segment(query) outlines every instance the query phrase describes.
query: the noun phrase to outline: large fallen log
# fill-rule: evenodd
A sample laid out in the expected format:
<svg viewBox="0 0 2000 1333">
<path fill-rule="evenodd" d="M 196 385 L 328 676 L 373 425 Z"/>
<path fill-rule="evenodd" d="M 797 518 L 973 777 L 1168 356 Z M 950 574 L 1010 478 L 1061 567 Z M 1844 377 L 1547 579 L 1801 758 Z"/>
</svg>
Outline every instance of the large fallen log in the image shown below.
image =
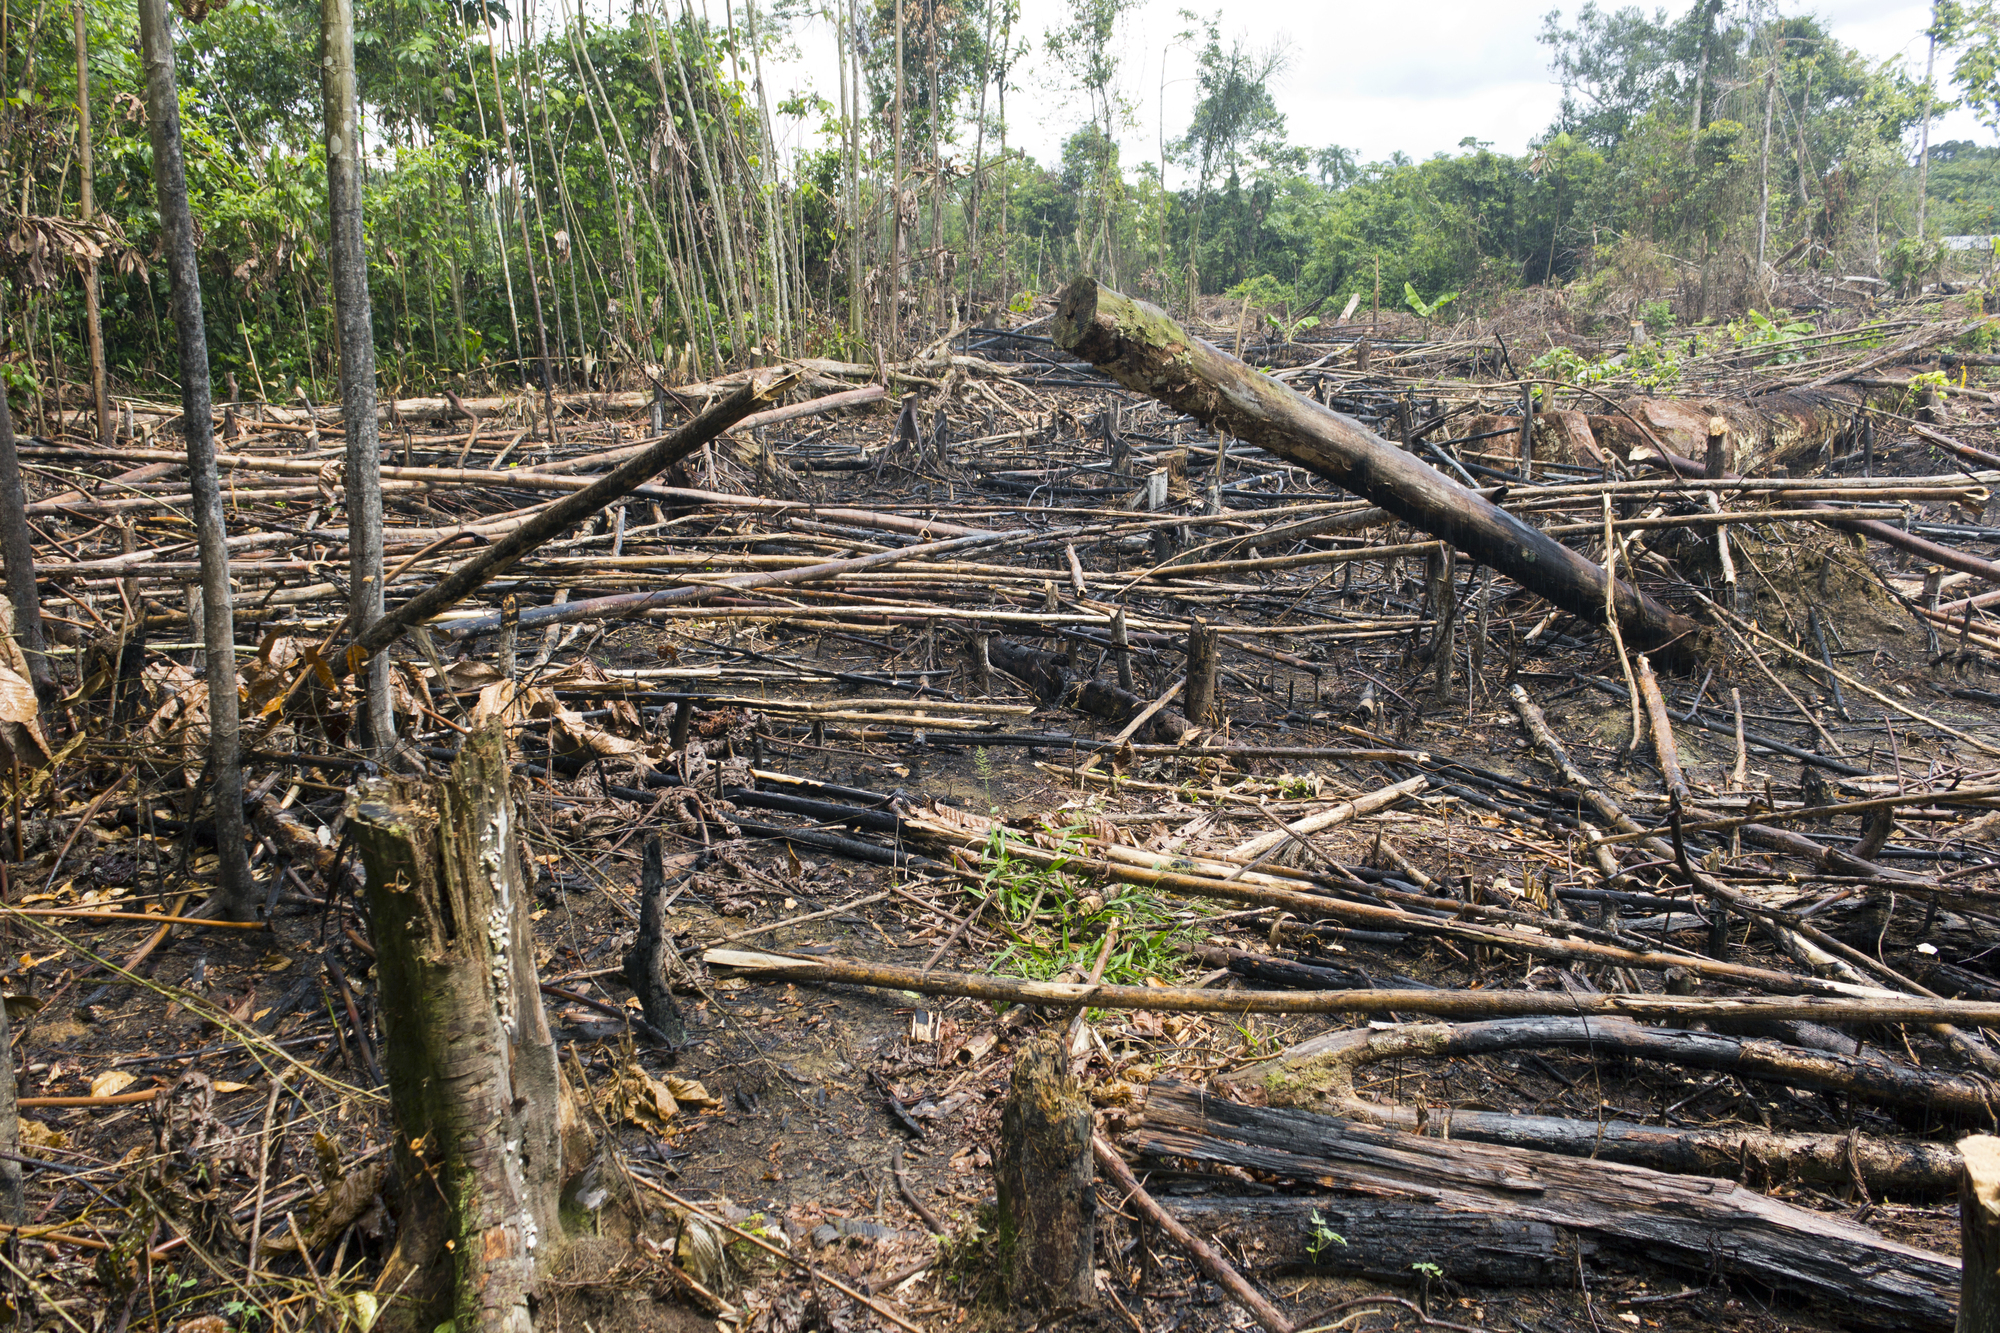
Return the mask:
<svg viewBox="0 0 2000 1333">
<path fill-rule="evenodd" d="M 1203 1161 L 1321 1185 L 1345 1195 L 1363 1195 L 1374 1212 L 1339 1213 L 1348 1200 L 1323 1197 L 1261 1201 L 1267 1257 L 1330 1269 L 1368 1269 L 1360 1257 L 1399 1243 L 1400 1218 L 1422 1214 L 1429 1225 L 1452 1233 L 1470 1226 L 1483 1241 L 1503 1225 L 1532 1246 L 1544 1227 L 1574 1232 L 1606 1249 L 1686 1268 L 1745 1278 L 1841 1312 L 1847 1321 L 1883 1328 L 1948 1329 L 1953 1323 L 1960 1269 L 1953 1258 L 1899 1244 L 1855 1223 L 1778 1202 L 1732 1182 L 1498 1146 L 1439 1140 L 1314 1114 L 1237 1105 L 1170 1079 L 1150 1085 L 1143 1124 L 1124 1145 L 1150 1157 Z M 1483 1280 L 1477 1264 L 1465 1265 L 1463 1245 L 1442 1244 L 1429 1259 L 1454 1280 Z M 1400 1215 L 1386 1206 L 1397 1202 L 1412 1210 Z"/>
<path fill-rule="evenodd" d="M 1603 568 L 1361 426 L 1188 333 L 1162 311 L 1082 277 L 1070 284 L 1059 303 L 1054 330 L 1057 345 L 1097 366 L 1119 382 L 1317 474 L 1450 544 L 1574 615 L 1593 622 L 1602 620 L 1610 599 L 1626 643 L 1685 661 L 1711 650 L 1701 627 L 1628 585 L 1608 578 Z"/>
<path fill-rule="evenodd" d="M 1297 1045 L 1281 1057 L 1232 1072 L 1229 1081 L 1262 1089 L 1274 1104 L 1347 1114 L 1355 1094 L 1355 1070 L 1397 1058 L 1450 1059 L 1522 1049 L 1567 1049 L 1710 1070 L 1791 1086 L 1846 1093 L 1893 1105 L 1970 1114 L 1987 1121 L 2000 1090 L 1982 1075 L 1918 1067 L 1874 1050 L 1831 1051 L 1801 1048 L 1766 1038 L 1650 1027 L 1622 1018 L 1583 1018 L 1555 1014 L 1466 1024 L 1410 1024 L 1384 1029 L 1350 1029 L 1328 1033 Z"/>
</svg>

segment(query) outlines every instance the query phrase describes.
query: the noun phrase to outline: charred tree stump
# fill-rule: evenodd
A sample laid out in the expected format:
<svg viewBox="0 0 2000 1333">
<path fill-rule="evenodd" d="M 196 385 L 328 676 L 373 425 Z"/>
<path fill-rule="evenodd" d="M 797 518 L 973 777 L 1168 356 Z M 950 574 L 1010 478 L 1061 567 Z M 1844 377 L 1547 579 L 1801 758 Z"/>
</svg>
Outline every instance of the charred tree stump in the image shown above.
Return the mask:
<svg viewBox="0 0 2000 1333">
<path fill-rule="evenodd" d="M 1070 656 L 1031 648 L 995 637 L 989 640 L 990 663 L 1029 685 L 1045 703 L 1066 705 L 1115 723 L 1127 722 L 1147 707 L 1150 701 L 1103 681 L 1080 678 L 1073 674 Z M 1154 740 L 1175 744 L 1190 727 L 1186 717 L 1165 708 L 1154 714 L 1149 724 Z"/>
<path fill-rule="evenodd" d="M 664 923 L 665 878 L 661 844 L 657 835 L 648 835 L 642 846 L 640 926 L 632 946 L 623 957 L 623 978 L 637 994 L 647 1022 L 677 1048 L 686 1041 L 685 1019 L 667 984 L 667 969 L 670 958 L 678 962 Z"/>
<path fill-rule="evenodd" d="M 1964 1164 L 1960 1179 L 1961 1283 L 1957 1333 L 2000 1333 L 2000 1137 L 1973 1134 L 1959 1144 Z"/>
<path fill-rule="evenodd" d="M 1216 686 L 1219 663 L 1219 636 L 1198 617 L 1191 620 L 1187 643 L 1186 680 L 1182 702 L 1185 715 L 1197 725 L 1212 725 L 1215 712 Z"/>
<path fill-rule="evenodd" d="M 1085 277 L 1073 282 L 1063 294 L 1055 321 L 1055 342 L 1131 389 L 1148 394 L 1216 428 L 1300 465 L 1506 575 L 1565 610 L 1595 624 L 1604 616 L 1608 574 L 1599 566 L 1339 413 L 1332 411 L 1188 333 L 1159 308 L 1129 298 Z M 1620 629 L 1631 646 L 1681 659 L 1695 658 L 1709 649 L 1701 627 L 1631 586 L 1613 580 L 1611 591 Z"/>
<path fill-rule="evenodd" d="M 1081 1309 L 1094 1304 L 1095 1193 L 1092 1145 L 1093 1113 L 1058 1041 L 1045 1038 L 1029 1043 L 1016 1063 L 1002 1115 L 1000 1156 L 995 1170 L 999 1204 L 999 1248 L 1009 1301 L 1017 1306 L 1049 1312 Z"/>
<path fill-rule="evenodd" d="M 559 1247 L 560 1074 L 537 983 L 530 913 L 532 898 L 517 847 L 518 821 L 503 732 L 493 724 L 470 737 L 446 780 L 434 790 L 401 780 L 364 784 L 349 801 L 349 821 L 365 863 L 383 1012 L 397 1017 L 383 1032 L 403 1212 L 384 1288 L 417 1296 L 404 1311 L 404 1327 L 428 1331 L 444 1317 L 479 1333 L 533 1333 L 538 1268 Z"/>
</svg>

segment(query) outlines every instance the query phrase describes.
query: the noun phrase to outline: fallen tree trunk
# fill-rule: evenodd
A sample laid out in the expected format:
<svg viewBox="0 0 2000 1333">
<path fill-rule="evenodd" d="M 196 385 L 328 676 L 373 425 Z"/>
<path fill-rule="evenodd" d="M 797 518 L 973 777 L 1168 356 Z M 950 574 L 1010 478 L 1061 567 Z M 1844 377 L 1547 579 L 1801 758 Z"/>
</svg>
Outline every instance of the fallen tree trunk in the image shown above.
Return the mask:
<svg viewBox="0 0 2000 1333">
<path fill-rule="evenodd" d="M 1230 1073 L 1229 1081 L 1261 1088 L 1274 1104 L 1339 1113 L 1355 1099 L 1355 1070 L 1395 1058 L 1446 1059 L 1522 1049 L 1571 1049 L 1717 1071 L 1793 1086 L 1846 1093 L 1893 1105 L 1970 1114 L 1985 1120 L 2000 1092 L 1991 1081 L 1974 1074 L 1919 1068 L 1874 1051 L 1842 1052 L 1806 1049 L 1764 1038 L 1649 1027 L 1621 1018 L 1581 1018 L 1554 1014 L 1467 1024 L 1411 1024 L 1393 1028 L 1341 1030 L 1302 1042 L 1281 1057 Z"/>
<path fill-rule="evenodd" d="M 1054 329 L 1057 345 L 1096 365 L 1119 382 L 1302 466 L 1446 542 L 1582 619 L 1596 623 L 1606 614 L 1607 575 L 1604 569 L 1337 412 L 1328 409 L 1190 334 L 1156 307 L 1134 300 L 1085 277 L 1072 282 L 1060 300 Z M 1710 650 L 1701 627 L 1626 584 L 1613 581 L 1613 604 L 1626 642 L 1685 662 Z"/>
<path fill-rule="evenodd" d="M 1668 1128 L 1621 1120 L 1604 1121 L 1487 1111 L 1389 1106 L 1357 1099 L 1324 1108 L 1347 1118 L 1443 1139 L 1486 1143 L 1621 1163 L 1674 1174 L 1776 1182 L 1795 1180 L 1823 1187 L 1861 1186 L 1870 1193 L 1943 1194 L 1954 1189 L 1962 1162 L 1958 1148 L 1950 1144 L 1834 1134 L 1790 1134 L 1742 1128 Z"/>
<path fill-rule="evenodd" d="M 442 612 L 531 551 L 645 483 L 652 476 L 687 455 L 748 414 L 753 407 L 778 395 L 793 382 L 788 375 L 769 380 L 751 377 L 742 388 L 639 455 L 540 512 L 512 532 L 358 634 L 346 655 L 348 670 L 390 646 L 408 630 Z"/>
<path fill-rule="evenodd" d="M 1211 1162 L 1365 1195 L 1370 1206 L 1401 1202 L 1455 1231 L 1461 1219 L 1488 1237 L 1496 1223 L 1510 1224 L 1531 1243 L 1541 1227 L 1573 1231 L 1603 1247 L 1669 1264 L 1750 1279 L 1843 1313 L 1848 1320 L 1883 1328 L 1949 1329 L 1955 1312 L 1960 1264 L 1949 1257 L 1905 1246 L 1843 1219 L 1786 1205 L 1729 1181 L 1666 1174 L 1627 1165 L 1482 1144 L 1452 1143 L 1313 1114 L 1238 1105 L 1169 1079 L 1150 1086 L 1143 1127 L 1127 1137 L 1127 1147 L 1153 1157 Z M 1271 1256 L 1338 1269 L 1347 1251 L 1371 1246 L 1370 1218 L 1343 1219 L 1352 1232 L 1310 1220 L 1339 1200 L 1317 1197 L 1282 1201 L 1293 1211 L 1273 1212 L 1279 1201 L 1263 1200 Z M 1479 1281 L 1476 1271 L 1444 1269 L 1447 1278 Z M 1335 1231 L 1346 1246 L 1323 1239 L 1321 1231 Z M 1438 1250 L 1458 1262 L 1458 1246 Z"/>
<path fill-rule="evenodd" d="M 1029 685 L 1045 703 L 1065 705 L 1118 724 L 1131 720 L 1152 702 L 1102 680 L 1080 678 L 1072 672 L 1073 661 L 1067 654 L 1053 653 L 994 638 L 987 644 L 990 663 Z M 1164 743 L 1174 743 L 1189 730 L 1190 722 L 1179 713 L 1164 708 L 1155 713 L 1149 723 L 1151 737 Z"/>
<path fill-rule="evenodd" d="M 1825 1024 L 1961 1023 L 1973 1026 L 2000 1026 L 2000 1003 L 1938 999 L 1890 994 L 1836 998 L 1818 995 L 1692 997 L 1621 992 L 1590 994 L 1510 990 L 1369 990 L 1308 992 L 1218 991 L 1189 987 L 1157 987 L 1034 981 L 979 974 L 953 973 L 835 958 L 803 958 L 710 947 L 702 953 L 705 964 L 767 982 L 853 984 L 934 995 L 960 995 L 999 1003 L 1223 1013 L 1309 1013 L 1379 1015 L 1401 1012 L 1459 1018 L 1483 1018 L 1545 1014 L 1619 1015 L 1647 1020 L 1718 1021 L 1802 1020 Z M 1026 858 L 1034 849 L 1010 842 L 1008 855 Z"/>
</svg>

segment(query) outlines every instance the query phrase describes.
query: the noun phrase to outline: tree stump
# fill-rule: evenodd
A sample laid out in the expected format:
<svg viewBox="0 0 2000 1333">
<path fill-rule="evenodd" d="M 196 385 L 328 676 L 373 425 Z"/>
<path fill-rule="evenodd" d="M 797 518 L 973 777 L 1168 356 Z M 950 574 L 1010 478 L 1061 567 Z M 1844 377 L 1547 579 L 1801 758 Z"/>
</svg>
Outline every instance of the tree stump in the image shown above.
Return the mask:
<svg viewBox="0 0 2000 1333">
<path fill-rule="evenodd" d="M 1186 682 L 1182 699 L 1183 711 L 1190 721 L 1198 725 L 1212 725 L 1216 698 L 1216 683 L 1219 664 L 1219 637 L 1202 619 L 1192 618 L 1187 644 Z"/>
<path fill-rule="evenodd" d="M 1081 1309 L 1094 1303 L 1094 1229 L 1096 1205 L 1091 1137 L 1094 1125 L 1090 1103 L 1070 1070 L 1059 1041 L 1042 1037 L 1027 1046 L 1017 1060 L 1003 1113 L 996 1175 L 1000 1216 L 998 1240 L 1008 1299 L 1018 1307 L 1044 1312 Z"/>
<path fill-rule="evenodd" d="M 1960 1333 L 2000 1333 L 2000 1137 L 1973 1134 L 1958 1144 L 1964 1163 L 1960 1178 L 1961 1288 L 1956 1329 Z"/>
<path fill-rule="evenodd" d="M 623 957 L 623 977 L 637 994 L 647 1023 L 677 1047 L 686 1041 L 685 1019 L 669 988 L 668 971 L 675 954 L 664 919 L 666 879 L 659 836 L 649 834 L 642 844 L 641 923 L 633 944 Z"/>
<path fill-rule="evenodd" d="M 406 780 L 365 782 L 349 800 L 349 823 L 364 859 L 383 1013 L 385 1063 L 391 1098 L 402 1213 L 384 1287 L 413 1297 L 395 1322 L 428 1333 L 444 1317 L 479 1333 L 532 1333 L 538 1267 L 551 1259 L 560 1239 L 560 1072 L 539 992 L 530 913 L 532 902 L 518 849 L 518 821 L 503 731 L 494 723 L 469 738 L 446 780 L 434 790 Z"/>
</svg>

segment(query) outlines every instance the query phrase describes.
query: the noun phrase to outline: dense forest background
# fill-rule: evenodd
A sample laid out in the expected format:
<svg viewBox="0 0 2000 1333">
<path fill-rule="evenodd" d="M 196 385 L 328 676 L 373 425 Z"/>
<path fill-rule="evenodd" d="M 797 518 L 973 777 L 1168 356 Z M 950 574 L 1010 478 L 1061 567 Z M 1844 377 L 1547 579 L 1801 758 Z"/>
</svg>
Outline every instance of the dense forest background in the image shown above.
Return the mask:
<svg viewBox="0 0 2000 1333">
<path fill-rule="evenodd" d="M 1179 310 L 1204 293 L 1251 299 L 1291 331 L 1330 321 L 1350 302 L 1448 320 L 1490 309 L 1524 287 L 1564 287 L 1586 309 L 1606 290 L 1651 294 L 1613 316 L 1663 322 L 1726 318 L 1756 303 L 1781 265 L 1919 284 L 1940 265 L 1943 235 L 2000 231 L 2000 149 L 1965 141 L 1923 144 L 1925 125 L 1961 101 L 1995 123 L 2000 44 L 1991 7 L 1935 6 L 1929 71 L 1868 62 L 1810 18 L 1701 0 L 1683 14 L 1595 8 L 1547 15 L 1542 38 L 1565 94 L 1558 120 L 1518 156 L 1468 136 L 1453 154 L 1365 163 L 1338 145 L 1298 143 L 1269 92 L 1287 53 L 1252 50 L 1214 18 L 1185 15 L 1199 80 L 1194 112 L 1177 139 L 1135 149 L 1119 69 L 1128 0 L 1071 0 L 1067 23 L 1049 32 L 1023 32 L 1015 0 L 859 0 L 711 10 L 642 0 L 608 21 L 541 0 L 379 0 L 359 6 L 356 35 L 367 155 L 367 245 L 383 389 L 523 381 L 542 330 L 561 383 L 600 383 L 635 370 L 666 378 L 783 354 L 868 356 L 1006 307 L 1022 312 L 1079 269 Z M 18 401 L 76 381 L 88 361 L 83 264 L 100 261 L 105 354 L 115 382 L 136 395 L 170 396 L 175 378 L 134 13 L 122 3 L 3 0 L 0 128 L 0 309 L 6 377 Z M 326 399 L 335 376 L 318 61 L 320 11 L 302 0 L 185 1 L 177 29 L 186 148 L 215 373 L 268 400 Z M 841 52 L 839 98 L 775 95 L 762 70 L 786 44 L 832 30 Z M 1008 121 L 1025 110 L 1076 121 L 1058 162 L 1035 162 L 1008 143 Z M 1021 81 L 1031 51 L 1070 88 L 1061 105 Z M 1165 189 L 1162 158 L 1185 185 Z"/>
</svg>

